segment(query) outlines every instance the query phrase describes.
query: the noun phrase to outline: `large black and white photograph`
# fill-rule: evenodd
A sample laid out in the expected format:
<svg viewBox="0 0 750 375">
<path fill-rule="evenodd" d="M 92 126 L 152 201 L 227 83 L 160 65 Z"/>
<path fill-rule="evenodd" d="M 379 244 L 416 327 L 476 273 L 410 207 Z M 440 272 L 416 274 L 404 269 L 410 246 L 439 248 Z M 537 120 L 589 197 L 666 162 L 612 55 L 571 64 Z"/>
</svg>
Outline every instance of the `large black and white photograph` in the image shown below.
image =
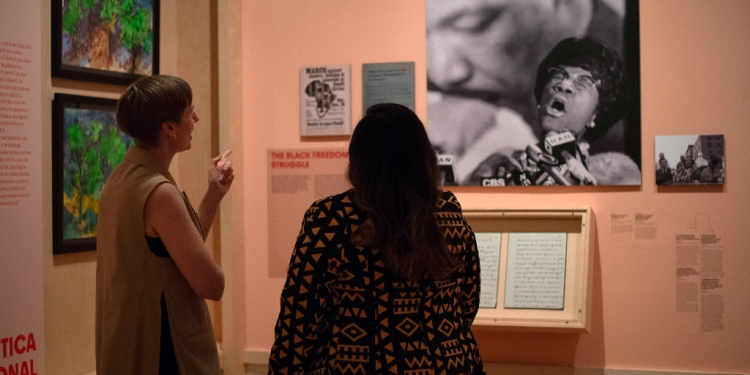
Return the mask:
<svg viewBox="0 0 750 375">
<path fill-rule="evenodd" d="M 639 44 L 637 0 L 426 0 L 427 75 L 427 127 L 430 138 L 440 159 L 450 161 L 449 165 L 440 165 L 443 185 L 510 186 L 515 185 L 641 185 Z"/>
<path fill-rule="evenodd" d="M 673 135 L 669 136 L 655 136 L 655 155 L 656 185 L 723 185 L 726 179 L 724 161 L 725 149 L 723 135 Z"/>
</svg>

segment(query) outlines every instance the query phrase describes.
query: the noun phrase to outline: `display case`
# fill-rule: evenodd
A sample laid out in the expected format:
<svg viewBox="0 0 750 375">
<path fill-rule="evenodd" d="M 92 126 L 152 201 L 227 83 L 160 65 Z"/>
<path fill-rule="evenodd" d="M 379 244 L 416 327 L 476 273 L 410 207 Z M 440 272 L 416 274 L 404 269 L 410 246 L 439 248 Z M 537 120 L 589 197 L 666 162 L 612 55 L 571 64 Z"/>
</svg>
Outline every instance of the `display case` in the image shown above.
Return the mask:
<svg viewBox="0 0 750 375">
<path fill-rule="evenodd" d="M 464 210 L 464 216 L 476 235 L 480 254 L 482 285 L 480 308 L 472 327 L 521 330 L 589 332 L 591 317 L 591 295 L 593 259 L 593 252 L 590 248 L 593 218 L 591 208 L 554 209 Z"/>
</svg>

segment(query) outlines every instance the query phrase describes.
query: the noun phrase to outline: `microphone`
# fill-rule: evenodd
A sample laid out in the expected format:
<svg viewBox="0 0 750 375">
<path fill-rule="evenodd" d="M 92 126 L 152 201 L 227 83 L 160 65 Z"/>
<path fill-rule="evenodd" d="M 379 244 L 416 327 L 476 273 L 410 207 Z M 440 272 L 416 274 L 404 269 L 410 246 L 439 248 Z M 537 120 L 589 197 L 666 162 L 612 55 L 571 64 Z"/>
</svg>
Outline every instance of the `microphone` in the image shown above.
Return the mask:
<svg viewBox="0 0 750 375">
<path fill-rule="evenodd" d="M 565 161 L 569 168 L 569 171 L 581 181 L 585 185 L 595 185 L 597 184 L 595 179 L 582 163 L 573 157 L 567 150 L 563 150 L 562 155 Z"/>
<path fill-rule="evenodd" d="M 553 155 L 542 152 L 540 148 L 535 145 L 527 145 L 526 152 L 528 159 L 535 162 L 539 168 L 545 172 L 555 180 L 559 185 L 570 186 L 573 184 L 555 168 L 552 167 L 559 164 L 557 159 Z M 545 138 L 545 147 L 547 142 Z"/>
<path fill-rule="evenodd" d="M 563 153 L 566 152 L 570 155 L 576 155 L 576 134 L 568 130 L 565 130 L 560 132 L 549 132 L 545 137 L 544 142 L 545 152 L 553 156 L 559 161 L 566 160 Z"/>
<path fill-rule="evenodd" d="M 545 151 L 552 155 L 560 162 L 566 164 L 571 174 L 585 185 L 596 185 L 596 181 L 583 164 L 575 158 L 576 153 L 576 134 L 569 130 L 565 130 L 558 132 L 548 132 L 544 141 Z"/>
<path fill-rule="evenodd" d="M 437 154 L 440 178 L 440 186 L 452 186 L 456 185 L 455 175 L 454 170 L 454 155 L 450 154 Z"/>
</svg>

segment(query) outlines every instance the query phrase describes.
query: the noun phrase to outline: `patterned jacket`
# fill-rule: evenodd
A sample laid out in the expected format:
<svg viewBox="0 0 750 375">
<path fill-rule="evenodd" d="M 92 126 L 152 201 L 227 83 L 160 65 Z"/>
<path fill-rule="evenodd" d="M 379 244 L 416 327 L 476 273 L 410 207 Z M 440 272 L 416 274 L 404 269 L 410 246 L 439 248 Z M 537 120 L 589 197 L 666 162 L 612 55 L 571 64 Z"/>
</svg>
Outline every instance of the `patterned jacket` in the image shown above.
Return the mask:
<svg viewBox="0 0 750 375">
<path fill-rule="evenodd" d="M 418 282 L 404 281 L 390 275 L 377 250 L 353 245 L 349 236 L 363 222 L 365 213 L 350 201 L 345 192 L 316 202 L 307 210 L 290 262 L 287 279 L 281 297 L 281 305 L 269 362 L 269 374 L 312 374 L 317 375 L 342 374 L 401 374 L 405 375 L 484 374 L 483 366 L 471 328 L 479 303 L 480 282 L 479 259 L 474 235 L 461 213 L 461 208 L 452 192 L 443 192 L 439 201 L 436 217 L 450 251 L 463 260 L 464 268 L 448 279 L 435 282 Z"/>
</svg>

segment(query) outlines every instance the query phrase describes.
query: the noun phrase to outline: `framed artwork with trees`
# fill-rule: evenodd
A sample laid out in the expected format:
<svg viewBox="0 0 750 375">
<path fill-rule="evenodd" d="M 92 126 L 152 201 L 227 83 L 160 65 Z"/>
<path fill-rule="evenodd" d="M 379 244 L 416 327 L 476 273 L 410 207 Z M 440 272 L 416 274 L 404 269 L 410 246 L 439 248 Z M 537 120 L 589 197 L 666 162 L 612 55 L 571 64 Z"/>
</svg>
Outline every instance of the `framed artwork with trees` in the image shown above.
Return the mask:
<svg viewBox="0 0 750 375">
<path fill-rule="evenodd" d="M 98 218 L 100 193 L 105 181 L 112 171 L 123 159 L 126 151 L 133 143 L 133 139 L 119 131 L 116 125 L 116 100 L 61 94 L 55 94 L 53 105 L 52 130 L 53 254 L 95 250 Z"/>
<path fill-rule="evenodd" d="M 52 76 L 62 78 L 124 85 L 128 85 L 141 77 L 158 74 L 159 60 L 159 0 L 54 0 L 52 4 Z"/>
</svg>

